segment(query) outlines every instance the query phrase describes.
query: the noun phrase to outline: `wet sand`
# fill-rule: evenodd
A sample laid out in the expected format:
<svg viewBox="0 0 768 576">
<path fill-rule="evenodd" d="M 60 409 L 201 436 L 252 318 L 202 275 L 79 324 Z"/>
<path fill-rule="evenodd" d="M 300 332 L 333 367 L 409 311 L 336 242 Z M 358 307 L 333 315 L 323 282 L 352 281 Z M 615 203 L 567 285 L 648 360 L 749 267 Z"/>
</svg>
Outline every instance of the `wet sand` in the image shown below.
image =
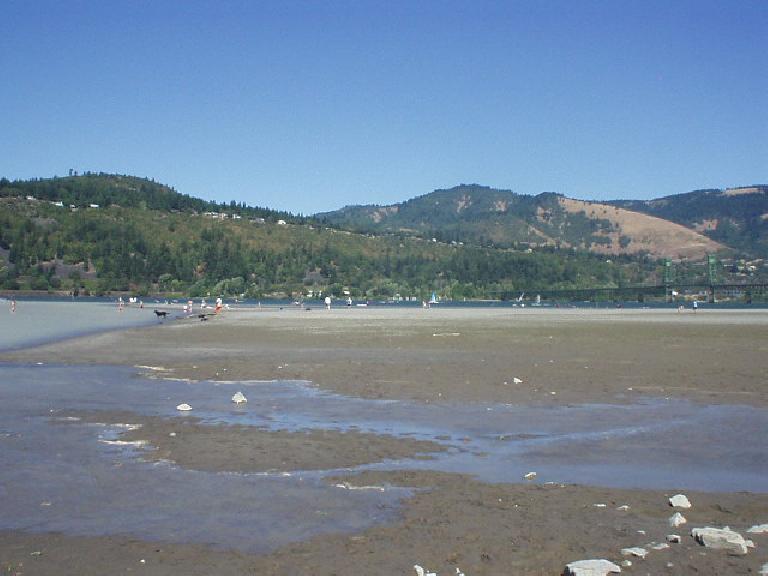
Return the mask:
<svg viewBox="0 0 768 576">
<path fill-rule="evenodd" d="M 216 472 L 285 472 L 349 468 L 382 461 L 417 457 L 428 458 L 428 453 L 443 451 L 445 447 L 434 442 L 352 431 L 320 430 L 306 430 L 293 432 L 282 430 L 272 431 L 251 426 L 229 425 L 203 425 L 197 417 L 165 418 L 141 416 L 134 413 L 116 412 L 68 412 L 56 416 L 77 419 L 70 423 L 95 422 L 111 425 L 128 422 L 137 427 L 120 435 L 120 441 L 131 442 L 146 447 L 141 458 L 152 461 L 167 461 L 186 469 Z"/>
<path fill-rule="evenodd" d="M 352 535 L 326 535 L 285 547 L 271 554 L 256 556 L 199 545 L 186 545 L 145 542 L 128 537 L 76 537 L 0 532 L 3 554 L 3 569 L 10 565 L 21 574 L 113 574 L 126 572 L 155 575 L 206 574 L 234 575 L 335 574 L 339 576 L 414 574 L 414 563 L 441 574 L 454 575 L 458 566 L 466 575 L 519 574 L 560 574 L 566 562 L 586 558 L 608 558 L 619 562 L 622 548 L 664 542 L 667 534 L 680 534 L 683 541 L 664 550 L 651 550 L 646 560 L 633 559 L 634 566 L 623 571 L 630 574 L 705 574 L 720 575 L 755 574 L 767 559 L 768 535 L 753 537 L 758 547 L 746 556 L 732 556 L 722 551 L 702 549 L 689 535 L 690 526 L 727 525 L 742 531 L 757 517 L 768 517 L 768 501 L 745 494 L 688 494 L 695 507 L 684 512 L 690 523 L 674 530 L 668 527 L 667 519 L 673 512 L 666 500 L 671 492 L 614 490 L 580 486 L 483 484 L 466 476 L 415 472 L 369 473 L 353 480 L 361 485 L 385 483 L 426 488 L 405 502 L 401 520 Z M 331 478 L 332 483 L 352 479 Z M 626 511 L 616 509 L 625 505 L 631 507 Z"/>
<path fill-rule="evenodd" d="M 169 369 L 155 375 L 198 380 L 245 380 L 302 379 L 346 395 L 373 398 L 520 403 L 628 402 L 639 396 L 678 397 L 708 403 L 731 403 L 768 406 L 768 361 L 768 310 L 706 310 L 678 312 L 674 310 L 494 309 L 342 309 L 330 311 L 288 308 L 234 311 L 205 323 L 171 320 L 160 326 L 96 335 L 0 355 L 0 360 L 155 366 Z"/>
<path fill-rule="evenodd" d="M 97 335 L 4 354 L 0 360 L 29 362 L 110 364 L 155 367 L 139 369 L 158 377 L 231 380 L 306 379 L 325 389 L 359 397 L 455 402 L 496 402 L 526 404 L 626 403 L 645 396 L 678 397 L 704 403 L 733 403 L 765 408 L 768 404 L 768 312 L 700 310 L 697 314 L 662 310 L 536 310 L 506 309 L 462 310 L 376 309 L 234 311 L 205 323 L 178 321 L 147 329 Z M 625 490 L 580 486 L 481 483 L 466 475 L 411 471 L 381 471 L 327 480 L 361 485 L 388 484 L 423 488 L 404 502 L 400 521 L 351 535 L 324 535 L 259 556 L 195 545 L 172 545 L 139 541 L 126 536 L 83 537 L 0 532 L 0 569 L 26 574 L 98 574 L 134 571 L 155 574 L 413 574 L 413 563 L 443 574 L 454 574 L 457 566 L 467 574 L 559 574 L 568 561 L 602 557 L 620 561 L 619 549 L 662 541 L 667 533 L 681 534 L 683 542 L 655 552 L 624 571 L 657 574 L 754 574 L 768 559 L 768 535 L 754 535 L 757 548 L 743 558 L 703 549 L 688 536 L 691 526 L 726 525 L 739 530 L 768 521 L 768 480 L 763 494 L 696 494 L 686 490 L 695 507 L 684 512 L 690 523 L 673 531 L 667 525 L 669 491 Z M 308 439 L 288 434 L 245 441 L 236 426 L 203 432 L 190 420 L 190 443 L 170 441 L 168 423 L 158 419 L 145 422 L 144 437 L 151 437 L 165 457 L 198 469 L 247 469 L 248 456 L 261 448 L 289 452 L 299 468 L 316 457 L 319 467 L 336 468 L 368 449 L 367 437 L 357 434 Z M 370 443 L 370 458 L 376 459 L 389 450 L 414 450 L 405 440 L 384 438 Z M 629 511 L 615 510 L 625 503 Z"/>
</svg>

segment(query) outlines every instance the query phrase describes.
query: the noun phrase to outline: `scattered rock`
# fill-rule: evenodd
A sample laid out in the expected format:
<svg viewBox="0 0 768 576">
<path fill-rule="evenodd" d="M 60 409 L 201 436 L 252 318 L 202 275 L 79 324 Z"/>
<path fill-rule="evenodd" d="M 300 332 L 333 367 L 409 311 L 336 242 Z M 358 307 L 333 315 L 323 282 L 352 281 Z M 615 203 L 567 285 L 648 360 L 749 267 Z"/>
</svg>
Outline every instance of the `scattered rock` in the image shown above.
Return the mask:
<svg viewBox="0 0 768 576">
<path fill-rule="evenodd" d="M 192 408 L 189 404 L 185 403 L 183 403 L 177 406 L 176 405 L 176 409 L 180 411 L 188 411 L 192 410 Z"/>
<path fill-rule="evenodd" d="M 633 547 L 629 548 L 625 548 L 620 551 L 623 556 L 634 556 L 639 558 L 644 559 L 648 553 L 648 551 L 641 547 Z"/>
<path fill-rule="evenodd" d="M 727 526 L 721 529 L 709 527 L 699 528 L 694 528 L 691 533 L 695 540 L 705 547 L 716 549 L 723 549 L 738 555 L 743 555 L 747 553 L 749 548 L 747 541 L 738 533 Z"/>
<path fill-rule="evenodd" d="M 247 403 L 247 399 L 241 391 L 238 391 L 237 393 L 233 395 L 232 400 L 232 402 L 238 404 L 243 403 Z"/>
<path fill-rule="evenodd" d="M 756 525 L 751 527 L 746 531 L 749 533 L 758 533 L 756 534 L 768 533 L 768 524 L 762 524 L 760 525 Z"/>
<path fill-rule="evenodd" d="M 678 527 L 683 524 L 687 523 L 687 520 L 681 513 L 677 512 L 669 518 L 668 522 L 671 527 Z"/>
<path fill-rule="evenodd" d="M 582 560 L 570 563 L 566 565 L 565 575 L 573 576 L 607 576 L 608 574 L 621 572 L 621 568 L 615 564 L 605 559 L 593 559 L 589 560 Z"/>
<path fill-rule="evenodd" d="M 529 480 L 536 478 L 537 474 L 537 473 L 532 471 L 530 472 L 529 472 L 524 475 L 524 479 Z"/>
<path fill-rule="evenodd" d="M 523 381 L 520 379 L 516 377 L 513 378 L 513 383 L 516 384 L 521 384 Z"/>
<path fill-rule="evenodd" d="M 627 505 L 623 505 L 616 508 L 617 511 L 628 511 L 630 508 L 631 507 Z"/>
<path fill-rule="evenodd" d="M 768 563 L 765 563 L 761 568 L 759 572 L 759 575 L 762 576 L 768 576 Z"/>
<path fill-rule="evenodd" d="M 632 565 L 632 561 L 627 559 L 626 559 L 621 562 L 621 566 L 624 567 L 631 567 Z"/>
<path fill-rule="evenodd" d="M 674 507 L 687 509 L 691 507 L 691 503 L 685 495 L 681 494 L 673 495 L 669 500 L 670 505 Z"/>
<path fill-rule="evenodd" d="M 680 543 L 681 541 L 681 536 L 676 534 L 671 534 L 666 536 L 666 538 L 667 542 L 674 543 Z"/>
<path fill-rule="evenodd" d="M 437 576 L 436 573 L 428 572 L 426 572 L 424 568 L 419 565 L 414 565 L 414 569 L 416 572 L 417 576 Z"/>
<path fill-rule="evenodd" d="M 606 508 L 607 506 L 606 504 L 602 503 L 597 503 L 592 505 L 594 506 L 592 507 L 602 508 Z"/>
<path fill-rule="evenodd" d="M 665 542 L 663 543 L 655 543 L 650 546 L 652 550 L 662 550 L 670 548 L 669 544 Z"/>
</svg>

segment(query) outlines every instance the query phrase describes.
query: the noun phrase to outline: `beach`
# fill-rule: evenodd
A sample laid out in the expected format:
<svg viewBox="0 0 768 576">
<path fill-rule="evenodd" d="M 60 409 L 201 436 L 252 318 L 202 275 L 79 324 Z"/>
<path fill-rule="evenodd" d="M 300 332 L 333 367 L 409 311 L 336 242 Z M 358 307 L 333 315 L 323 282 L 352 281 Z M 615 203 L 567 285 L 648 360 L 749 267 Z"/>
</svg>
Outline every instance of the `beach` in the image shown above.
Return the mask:
<svg viewBox="0 0 768 576">
<path fill-rule="evenodd" d="M 194 539 L 138 536 L 134 533 L 72 533 L 46 530 L 44 521 L 0 531 L 0 566 L 25 574 L 100 574 L 132 571 L 150 574 L 415 574 L 414 563 L 439 574 L 561 574 L 566 563 L 591 557 L 622 561 L 621 549 L 640 545 L 650 550 L 647 559 L 632 558 L 627 573 L 755 574 L 768 559 L 768 535 L 749 535 L 757 546 L 743 557 L 701 547 L 689 535 L 691 526 L 728 526 L 740 532 L 768 520 L 768 460 L 765 452 L 768 367 L 768 310 L 579 309 L 437 308 L 232 309 L 203 323 L 196 319 L 166 320 L 153 326 L 93 334 L 3 353 L 0 360 L 15 366 L 100 370 L 91 387 L 132 386 L 129 373 L 142 380 L 141 394 L 155 392 L 164 409 L 77 404 L 60 410 L 51 402 L 58 431 L 91 423 L 136 425 L 112 439 L 153 448 L 141 460 L 202 474 L 292 474 L 314 479 L 321 500 L 326 486 L 337 488 L 340 509 L 346 494 L 391 490 L 393 501 L 380 501 L 381 519 L 324 530 L 321 517 L 313 533 L 257 551 L 200 536 Z M 670 529 L 668 496 L 683 491 L 693 502 L 686 525 Z M 222 408 L 234 390 L 243 390 L 250 401 L 232 415 Z M 191 404 L 207 408 L 182 419 L 173 409 L 186 392 Z M 681 542 L 654 551 L 672 533 L 681 535 Z M 120 469 L 134 466 L 129 459 L 115 457 Z M 103 367 L 116 367 L 114 384 Z M 309 497 L 302 508 L 323 506 Z M 684 422 L 669 429 L 664 419 Z M 520 472 L 537 471 L 529 481 Z M 394 414 L 392 424 L 380 415 Z"/>
</svg>

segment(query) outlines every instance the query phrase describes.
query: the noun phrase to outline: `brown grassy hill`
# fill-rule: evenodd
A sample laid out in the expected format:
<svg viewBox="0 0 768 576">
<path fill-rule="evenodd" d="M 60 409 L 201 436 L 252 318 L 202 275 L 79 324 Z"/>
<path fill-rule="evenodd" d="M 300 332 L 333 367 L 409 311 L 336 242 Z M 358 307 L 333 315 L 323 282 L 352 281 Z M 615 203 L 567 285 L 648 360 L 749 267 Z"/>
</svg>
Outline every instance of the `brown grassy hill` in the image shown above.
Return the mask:
<svg viewBox="0 0 768 576">
<path fill-rule="evenodd" d="M 663 219 L 614 206 L 560 197 L 559 202 L 564 210 L 572 214 L 584 213 L 590 219 L 608 220 L 611 224 L 610 230 L 600 229 L 595 234 L 607 239 L 611 242 L 594 244 L 589 249 L 595 252 L 609 254 L 636 254 L 644 251 L 655 257 L 677 259 L 703 259 L 707 253 L 720 251 L 727 248 L 723 245 L 692 229 Z M 628 245 L 622 246 L 621 237 L 629 239 Z"/>
</svg>

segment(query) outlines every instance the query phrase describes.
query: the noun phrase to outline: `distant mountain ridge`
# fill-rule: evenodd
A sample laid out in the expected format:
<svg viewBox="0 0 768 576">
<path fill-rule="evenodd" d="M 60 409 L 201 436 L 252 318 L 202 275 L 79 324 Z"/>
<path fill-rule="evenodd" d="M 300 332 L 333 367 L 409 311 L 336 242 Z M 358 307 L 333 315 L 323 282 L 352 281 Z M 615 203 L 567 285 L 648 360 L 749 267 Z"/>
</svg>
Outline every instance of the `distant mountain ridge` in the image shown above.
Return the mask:
<svg viewBox="0 0 768 576">
<path fill-rule="evenodd" d="M 594 202 L 572 199 L 560 194 L 547 193 L 531 196 L 474 184 L 462 184 L 453 188 L 438 190 L 397 204 L 386 206 L 349 206 L 336 211 L 316 214 L 315 217 L 332 225 L 363 233 L 413 234 L 446 242 L 462 242 L 500 247 L 547 246 L 585 250 L 596 253 L 621 255 L 646 253 L 656 258 L 701 259 L 708 253 L 732 249 L 752 254 L 768 254 L 768 187 L 762 185 L 735 189 L 698 191 L 647 201 L 624 200 L 605 202 Z"/>
</svg>

